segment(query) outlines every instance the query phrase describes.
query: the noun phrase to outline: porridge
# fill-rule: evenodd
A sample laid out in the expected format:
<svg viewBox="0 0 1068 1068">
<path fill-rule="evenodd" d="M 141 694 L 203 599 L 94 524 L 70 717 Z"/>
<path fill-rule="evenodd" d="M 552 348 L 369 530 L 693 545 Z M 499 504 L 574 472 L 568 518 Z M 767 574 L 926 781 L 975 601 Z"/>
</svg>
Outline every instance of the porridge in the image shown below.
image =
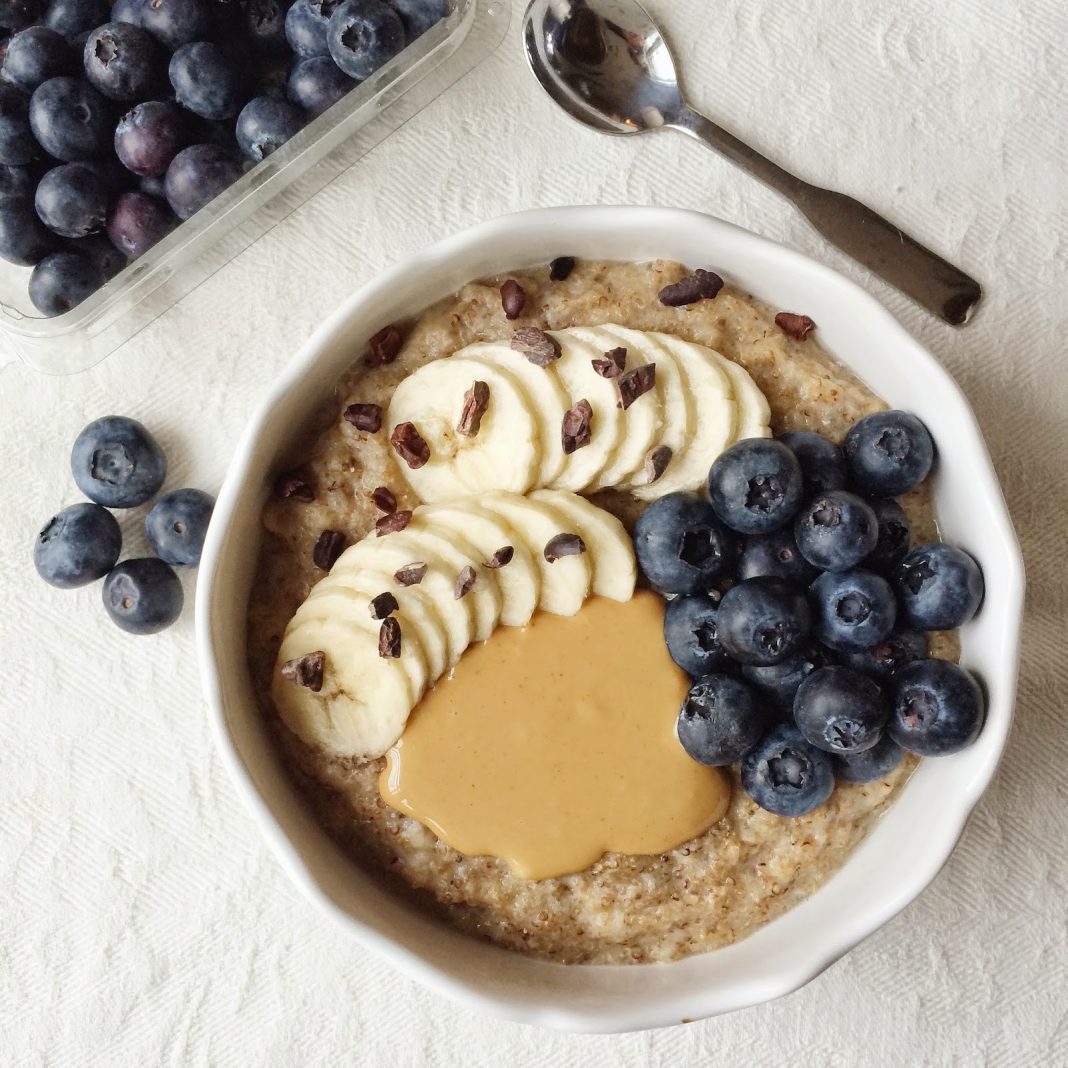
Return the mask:
<svg viewBox="0 0 1068 1068">
<path fill-rule="evenodd" d="M 733 943 L 811 894 L 839 868 L 901 788 L 917 762 L 908 752 L 898 765 L 869 783 L 839 782 L 827 801 L 793 819 L 764 810 L 742 789 L 737 766 L 715 772 L 730 789 L 725 814 L 696 836 L 653 856 L 610 850 L 582 869 L 544 878 L 523 878 L 498 855 L 466 855 L 385 799 L 383 756 L 340 755 L 291 730 L 294 719 L 278 715 L 276 663 L 290 622 L 345 546 L 353 544 L 419 506 L 442 483 L 430 462 L 418 477 L 404 466 L 395 426 L 377 424 L 402 383 L 431 364 L 477 343 L 508 343 L 518 329 L 578 332 L 601 323 L 665 335 L 714 350 L 745 371 L 767 400 L 771 431 L 811 430 L 839 442 L 859 419 L 886 407 L 864 385 L 789 321 L 777 326 L 775 312 L 728 285 L 711 298 L 671 308 L 657 300 L 664 287 L 693 278 L 677 263 L 636 264 L 584 261 L 556 280 L 543 267 L 465 286 L 394 334 L 377 335 L 367 356 L 341 381 L 290 473 L 282 477 L 263 513 L 264 541 L 248 614 L 248 658 L 261 707 L 288 767 L 318 819 L 347 855 L 449 923 L 499 945 L 565 963 L 621 963 L 666 961 Z M 916 545 L 938 540 L 928 489 L 921 485 L 900 496 Z M 631 531 L 647 500 L 607 486 L 586 495 Z M 956 635 L 928 628 L 930 655 L 956 660 Z M 665 461 L 635 445 L 632 461 L 670 465 L 679 443 Z M 500 477 L 511 479 L 526 461 L 518 450 Z M 463 411 L 477 429 L 477 397 L 470 392 Z M 431 662 L 412 669 L 423 680 L 437 678 Z M 427 646 L 425 660 L 456 659 Z M 391 745 L 386 724 L 378 754 Z M 523 495 L 525 486 L 501 486 Z M 581 411 L 574 432 L 583 433 Z"/>
</svg>

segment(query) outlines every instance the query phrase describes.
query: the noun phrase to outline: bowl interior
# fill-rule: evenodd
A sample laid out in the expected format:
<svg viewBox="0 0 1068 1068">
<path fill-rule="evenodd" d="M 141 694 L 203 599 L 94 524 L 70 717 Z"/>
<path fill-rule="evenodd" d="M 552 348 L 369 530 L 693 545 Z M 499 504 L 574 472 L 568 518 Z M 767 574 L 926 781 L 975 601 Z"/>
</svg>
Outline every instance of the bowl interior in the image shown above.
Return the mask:
<svg viewBox="0 0 1068 1068">
<path fill-rule="evenodd" d="M 871 297 L 839 275 L 789 250 L 702 214 L 661 209 L 603 207 L 538 210 L 495 220 L 447 240 L 389 271 L 354 296 L 303 347 L 254 418 L 236 454 L 218 502 L 201 569 L 197 601 L 198 642 L 206 695 L 220 751 L 284 865 L 309 896 L 351 928 L 359 939 L 438 992 L 500 1015 L 559 1028 L 592 1031 L 629 1030 L 700 1018 L 766 1000 L 800 986 L 905 906 L 931 881 L 948 856 L 973 806 L 994 773 L 1011 721 L 1023 585 L 1021 556 L 990 460 L 973 415 L 951 377 Z M 403 903 L 344 857 L 306 811 L 275 755 L 251 693 L 244 656 L 244 620 L 259 538 L 259 513 L 271 479 L 306 422 L 369 335 L 393 320 L 408 317 L 472 279 L 546 261 L 562 253 L 617 260 L 668 258 L 711 269 L 776 307 L 813 316 L 825 348 L 848 365 L 891 405 L 912 410 L 931 427 L 940 454 L 933 486 L 943 537 L 966 548 L 982 563 L 987 581 L 985 609 L 962 631 L 962 662 L 981 676 L 989 701 L 988 723 L 976 745 L 955 757 L 923 762 L 899 798 L 840 872 L 807 901 L 734 946 L 669 964 L 631 967 L 557 966 L 505 951 L 453 932 Z"/>
</svg>

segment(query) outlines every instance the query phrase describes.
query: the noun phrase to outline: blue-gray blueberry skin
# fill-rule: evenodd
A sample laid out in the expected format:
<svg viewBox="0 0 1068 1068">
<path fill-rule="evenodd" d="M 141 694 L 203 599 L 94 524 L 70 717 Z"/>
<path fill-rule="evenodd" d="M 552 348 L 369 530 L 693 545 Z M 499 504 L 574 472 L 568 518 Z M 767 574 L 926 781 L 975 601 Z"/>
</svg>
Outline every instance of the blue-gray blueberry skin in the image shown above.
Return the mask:
<svg viewBox="0 0 1068 1068">
<path fill-rule="evenodd" d="M 87 161 L 107 154 L 111 147 L 113 132 L 113 105 L 96 89 L 82 78 L 59 76 L 43 82 L 32 94 L 29 105 L 29 123 L 37 141 L 43 149 L 58 160 L 66 162 Z"/>
<path fill-rule="evenodd" d="M 842 572 L 825 572 L 810 587 L 810 601 L 813 613 L 813 627 L 816 637 L 825 645 L 834 650 L 866 650 L 886 639 L 893 629 L 897 618 L 897 603 L 891 585 L 880 576 L 860 568 Z"/>
<path fill-rule="evenodd" d="M 67 589 L 83 586 L 105 576 L 117 562 L 122 546 L 122 536 L 118 522 L 111 513 L 99 505 L 83 502 L 66 507 L 46 523 L 36 538 L 34 549 L 34 563 L 39 576 L 46 582 L 58 588 Z"/>
<path fill-rule="evenodd" d="M 736 550 L 734 535 L 723 526 L 707 501 L 695 494 L 673 493 L 660 498 L 645 509 L 635 524 L 634 541 L 638 564 L 652 585 L 664 594 L 688 594 L 706 591 L 728 572 L 734 562 Z"/>
<path fill-rule="evenodd" d="M 717 630 L 718 597 L 707 594 L 693 594 L 674 598 L 666 604 L 664 619 L 664 636 L 669 653 L 676 664 L 694 678 L 730 670 L 734 664 L 719 641 Z"/>
<path fill-rule="evenodd" d="M 214 505 L 214 498 L 200 489 L 184 488 L 163 495 L 154 504 L 145 518 L 146 536 L 156 555 L 165 562 L 174 566 L 196 567 L 199 563 Z"/>
<path fill-rule="evenodd" d="M 907 627 L 897 626 L 888 636 L 869 648 L 857 650 L 839 650 L 838 657 L 844 664 L 879 681 L 886 681 L 904 664 L 927 657 L 927 639 L 924 633 Z"/>
<path fill-rule="evenodd" d="M 400 16 L 405 28 L 407 39 L 411 41 L 420 36 L 445 17 L 447 13 L 446 0 L 391 0 L 391 5 Z"/>
<path fill-rule="evenodd" d="M 211 144 L 199 144 L 188 147 L 177 153 L 166 171 L 165 187 L 168 203 L 176 215 L 183 220 L 188 219 L 241 177 L 242 169 L 240 162 L 224 148 Z"/>
<path fill-rule="evenodd" d="M 795 454 L 781 442 L 763 438 L 738 440 L 713 461 L 708 478 L 708 495 L 714 512 L 728 528 L 744 534 L 763 534 L 779 529 L 793 519 L 803 499 L 803 479 L 801 466 Z"/>
<path fill-rule="evenodd" d="M 86 257 L 76 252 L 62 251 L 47 255 L 36 266 L 30 276 L 28 291 L 32 303 L 45 317 L 54 317 L 65 313 L 84 301 L 103 285 L 106 280 L 102 271 Z"/>
<path fill-rule="evenodd" d="M 905 619 L 914 627 L 925 630 L 956 629 L 971 620 L 983 599 L 985 587 L 982 572 L 974 558 L 962 550 L 946 543 L 937 542 L 918 547 L 904 557 L 894 572 L 894 582 Z"/>
<path fill-rule="evenodd" d="M 83 164 L 71 163 L 52 168 L 41 179 L 35 191 L 34 206 L 40 218 L 54 233 L 66 238 L 80 238 L 99 232 L 104 228 L 108 202 L 108 191 L 99 177 Z"/>
<path fill-rule="evenodd" d="M 793 722 L 793 704 L 796 693 L 802 682 L 815 671 L 831 663 L 826 650 L 814 643 L 806 643 L 802 650 L 773 665 L 743 665 L 741 670 L 744 678 L 770 699 L 785 717 Z"/>
<path fill-rule="evenodd" d="M 745 537 L 737 565 L 737 577 L 743 580 L 756 577 L 775 577 L 801 587 L 807 587 L 818 575 L 818 569 L 806 560 L 798 548 L 792 528 L 788 525 L 768 534 Z"/>
<path fill-rule="evenodd" d="M 770 665 L 783 661 L 801 648 L 808 638 L 811 626 L 809 605 L 804 595 L 781 580 L 767 577 L 751 579 L 737 583 L 723 596 L 718 613 L 718 637 L 725 650 L 735 660 L 743 664 Z"/>
<path fill-rule="evenodd" d="M 304 124 L 304 116 L 300 109 L 286 100 L 267 96 L 261 96 L 248 101 L 239 114 L 236 126 L 236 136 L 239 147 L 244 157 L 251 162 L 258 163 L 278 149 L 299 132 Z"/>
<path fill-rule="evenodd" d="M 807 500 L 800 509 L 794 524 L 794 534 L 799 551 L 813 566 L 823 571 L 844 571 L 859 564 L 877 548 L 879 533 L 878 519 L 872 507 L 856 494 L 843 490 L 828 490 Z"/>
<path fill-rule="evenodd" d="M 685 698 L 676 723 L 676 732 L 680 743 L 691 759 L 708 766 L 726 766 L 739 761 L 759 740 L 774 718 L 765 700 L 743 681 L 727 675 L 709 675 L 696 680 Z"/>
<path fill-rule="evenodd" d="M 777 435 L 777 440 L 788 447 L 797 457 L 802 469 L 804 497 L 808 497 L 829 490 L 846 488 L 849 476 L 847 463 L 841 449 L 826 437 L 814 431 L 796 430 Z"/>
<path fill-rule="evenodd" d="M 831 665 L 813 672 L 800 685 L 794 698 L 794 718 L 798 728 L 809 743 L 829 753 L 848 755 L 862 752 L 875 746 L 881 738 L 889 717 L 889 706 L 882 690 L 873 680 L 849 668 Z"/>
<path fill-rule="evenodd" d="M 761 807 L 774 814 L 789 817 L 797 817 L 812 811 L 827 801 L 833 792 L 835 780 L 831 755 L 809 744 L 793 724 L 780 724 L 769 730 L 741 761 L 741 778 L 743 789 Z"/>
<path fill-rule="evenodd" d="M 52 77 L 74 73 L 77 69 L 77 55 L 70 45 L 62 36 L 43 26 L 31 26 L 15 34 L 8 43 L 2 66 L 2 72 L 4 80 L 26 93 L 31 93 L 42 82 Z"/>
<path fill-rule="evenodd" d="M 167 466 L 163 451 L 149 431 L 135 419 L 119 416 L 106 416 L 91 423 L 79 434 L 72 449 L 71 466 L 75 482 L 80 490 L 91 500 L 106 507 L 131 508 L 146 502 L 158 492 L 165 478 Z"/>
<path fill-rule="evenodd" d="M 347 0 L 336 8 L 330 18 L 327 40 L 330 53 L 338 67 L 353 79 L 364 80 L 368 78 L 403 49 L 406 43 L 405 29 L 401 18 L 393 8 L 379 0 Z"/>
<path fill-rule="evenodd" d="M 843 444 L 843 451 L 850 467 L 851 480 L 859 492 L 868 496 L 891 497 L 900 495 L 920 484 L 931 470 L 935 455 L 934 443 L 925 425 L 913 414 L 897 410 L 873 413 L 858 421 L 847 434 Z"/>
<path fill-rule="evenodd" d="M 833 756 L 833 765 L 837 780 L 841 782 L 864 784 L 878 781 L 885 778 L 900 765 L 905 751 L 885 733 L 876 745 L 864 752 L 848 755 L 841 754 Z"/>
<path fill-rule="evenodd" d="M 892 711 L 888 729 L 890 736 L 902 747 L 920 756 L 941 756 L 959 752 L 972 744 L 980 734 L 985 718 L 985 700 L 977 681 L 969 672 L 952 662 L 939 659 L 928 659 L 907 664 L 896 673 L 893 680 Z"/>
<path fill-rule="evenodd" d="M 865 568 L 888 576 L 909 551 L 911 535 L 911 525 L 904 510 L 896 500 L 889 498 L 875 498 L 867 501 L 876 517 L 878 533 L 875 547 L 862 563 Z"/>
<path fill-rule="evenodd" d="M 93 30 L 87 37 L 83 51 L 83 64 L 86 77 L 97 90 L 111 100 L 132 102 L 151 97 L 162 82 L 163 55 L 156 41 L 143 29 L 127 22 L 109 22 Z M 145 12 L 153 8 L 154 4 L 146 4 Z"/>
<path fill-rule="evenodd" d="M 159 559 L 153 557 L 127 560 L 116 566 L 107 575 L 102 588 L 102 596 L 105 609 L 113 622 L 127 633 L 142 635 L 158 633 L 173 623 L 181 613 L 184 598 L 181 583 L 171 567 Z"/>
</svg>

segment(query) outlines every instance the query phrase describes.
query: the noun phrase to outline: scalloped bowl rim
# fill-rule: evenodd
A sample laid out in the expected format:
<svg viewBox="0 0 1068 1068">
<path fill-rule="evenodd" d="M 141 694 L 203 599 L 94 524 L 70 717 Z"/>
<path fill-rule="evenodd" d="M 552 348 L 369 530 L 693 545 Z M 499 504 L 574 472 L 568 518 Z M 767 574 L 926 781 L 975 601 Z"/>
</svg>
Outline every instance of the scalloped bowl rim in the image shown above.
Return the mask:
<svg viewBox="0 0 1068 1068">
<path fill-rule="evenodd" d="M 908 905 L 929 884 L 949 857 L 975 805 L 995 773 L 1012 721 L 1024 584 L 1022 557 L 997 479 L 973 412 L 951 376 L 875 299 L 841 275 L 790 249 L 702 213 L 674 209 L 602 206 L 535 209 L 481 223 L 408 257 L 363 286 L 313 333 L 271 388 L 239 443 L 220 493 L 201 563 L 196 606 L 197 647 L 209 719 L 222 760 L 282 866 L 307 897 L 373 950 L 416 981 L 468 1007 L 517 1021 L 576 1032 L 630 1031 L 696 1020 L 773 999 L 798 989 Z M 244 616 L 256 553 L 258 518 L 274 470 L 296 440 L 297 428 L 325 398 L 363 340 L 390 321 L 411 315 L 473 278 L 533 265 L 565 252 L 587 258 L 640 261 L 660 257 L 713 269 L 772 305 L 813 315 L 823 344 L 893 405 L 916 411 L 932 429 L 941 457 L 934 478 L 936 506 L 946 537 L 972 551 L 983 564 L 988 589 L 983 611 L 962 631 L 962 662 L 979 670 L 989 698 L 988 720 L 977 745 L 957 756 L 924 762 L 869 836 L 825 885 L 805 901 L 734 945 L 670 963 L 628 966 L 560 965 L 509 952 L 446 928 L 346 859 L 304 808 L 279 762 L 251 692 L 244 656 Z"/>
</svg>

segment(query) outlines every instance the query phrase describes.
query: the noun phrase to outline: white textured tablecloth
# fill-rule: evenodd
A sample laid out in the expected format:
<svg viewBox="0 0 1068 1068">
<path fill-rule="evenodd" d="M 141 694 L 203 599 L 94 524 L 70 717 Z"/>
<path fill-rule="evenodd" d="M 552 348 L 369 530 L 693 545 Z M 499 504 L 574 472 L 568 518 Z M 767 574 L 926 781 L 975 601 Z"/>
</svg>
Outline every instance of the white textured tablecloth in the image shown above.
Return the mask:
<svg viewBox="0 0 1068 1068">
<path fill-rule="evenodd" d="M 986 282 L 988 296 L 979 317 L 962 332 L 938 324 L 823 244 L 785 204 L 682 135 L 613 140 L 576 128 L 539 94 L 519 55 L 518 9 L 505 45 L 489 60 L 271 234 L 92 372 L 49 380 L 15 363 L 0 371 L 0 675 L 0 1063 L 54 1065 L 692 1065 L 1068 1065 L 1068 838 L 1068 746 L 1065 742 L 1068 335 L 1068 11 L 1061 0 L 809 0 L 651 0 L 676 44 L 694 102 L 806 177 L 860 196 Z M 775 1004 L 685 1027 L 631 1036 L 571 1037 L 488 1020 L 428 994 L 355 945 L 297 894 L 263 844 L 214 755 L 198 692 L 190 610 L 173 630 L 150 640 L 127 637 L 104 621 L 98 586 L 64 593 L 37 582 L 29 557 L 34 532 L 56 507 L 77 500 L 66 461 L 71 440 L 88 419 L 113 411 L 138 416 L 157 432 L 171 459 L 169 483 L 217 490 L 244 420 L 271 379 L 322 316 L 379 268 L 460 227 L 521 207 L 594 202 L 676 205 L 708 211 L 803 250 L 867 284 L 957 376 L 981 419 L 1028 557 L 1030 587 L 1018 720 L 1000 773 L 943 873 L 916 904 L 802 991 Z M 123 525 L 136 548 L 136 518 Z"/>
</svg>

